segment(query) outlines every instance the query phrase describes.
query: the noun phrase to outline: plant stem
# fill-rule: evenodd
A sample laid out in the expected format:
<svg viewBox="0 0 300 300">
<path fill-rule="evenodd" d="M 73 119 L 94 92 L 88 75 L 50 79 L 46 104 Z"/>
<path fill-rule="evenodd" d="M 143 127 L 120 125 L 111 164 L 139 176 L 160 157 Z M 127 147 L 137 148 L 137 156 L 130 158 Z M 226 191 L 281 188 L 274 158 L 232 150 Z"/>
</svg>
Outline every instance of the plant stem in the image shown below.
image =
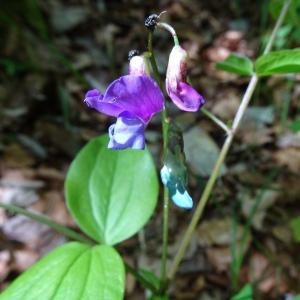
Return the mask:
<svg viewBox="0 0 300 300">
<path fill-rule="evenodd" d="M 168 190 L 165 186 L 164 188 L 164 192 L 163 211 L 163 236 L 161 265 L 161 275 L 162 285 L 165 285 L 167 276 L 167 257 L 168 237 L 168 232 L 169 212 L 169 195 Z"/>
<path fill-rule="evenodd" d="M 234 137 L 237 130 L 254 91 L 258 81 L 258 77 L 254 74 L 251 78 L 249 84 L 243 97 L 235 118 L 233 122 L 232 128 L 225 141 L 222 148 L 219 156 L 209 179 L 201 197 L 197 206 L 195 212 L 189 225 L 184 235 L 170 270 L 169 275 L 169 279 L 172 279 L 175 275 L 178 269 L 180 263 L 184 256 L 184 255 L 192 237 L 192 235 L 202 215 L 204 209 L 207 203 L 212 190 L 219 175 L 221 167 L 226 157 Z M 277 20 L 277 21 L 265 50 L 263 53 L 266 54 L 269 52 L 272 46 L 278 30 L 282 23 L 289 7 L 291 0 L 287 0 L 283 6 L 280 15 Z"/>
<path fill-rule="evenodd" d="M 155 293 L 157 290 L 155 286 L 149 281 L 146 281 L 143 276 L 140 275 L 140 273 L 128 264 L 125 262 L 124 261 L 125 267 L 127 272 L 132 274 L 144 287 L 150 290 Z"/>
<path fill-rule="evenodd" d="M 172 37 L 173 37 L 174 43 L 177 47 L 179 44 L 178 36 L 177 36 L 176 32 L 173 27 L 168 24 L 163 22 L 159 22 L 158 24 L 157 22 L 157 27 L 159 27 L 166 30 L 171 33 Z"/>
<path fill-rule="evenodd" d="M 87 244 L 92 246 L 97 243 L 93 241 L 72 230 L 65 226 L 57 223 L 45 216 L 14 205 L 0 203 L 0 207 L 1 207 L 13 213 L 16 213 L 25 216 L 42 224 L 46 225 L 65 236 L 71 239 L 82 243 Z M 135 269 L 125 262 L 124 263 L 126 270 L 130 273 L 139 281 L 145 286 L 153 292 L 157 292 L 157 289 L 149 282 L 144 279 Z"/>
<path fill-rule="evenodd" d="M 282 8 L 279 16 L 274 27 L 268 42 L 265 49 L 264 50 L 263 54 L 265 54 L 269 53 L 272 47 L 278 31 L 282 24 L 282 22 L 283 22 L 287 12 L 292 0 L 286 0 Z"/>
<path fill-rule="evenodd" d="M 228 134 L 230 133 L 230 129 L 225 123 L 210 112 L 204 108 L 201 108 L 200 111 L 215 123 L 221 128 Z"/>
<path fill-rule="evenodd" d="M 167 258 L 168 236 L 168 231 L 169 209 L 169 192 L 166 186 L 164 186 L 163 197 L 163 217 L 162 240 L 162 244 L 161 265 L 161 269 L 160 276 L 162 289 L 166 285 L 167 277 Z M 161 89 L 163 89 L 163 85 L 159 74 L 153 50 L 152 42 L 153 34 L 152 32 L 149 32 L 148 41 L 148 50 L 150 54 L 150 62 L 153 70 L 153 74 L 155 79 L 158 83 Z M 169 124 L 166 107 L 165 108 L 165 104 L 162 113 L 162 120 L 163 142 L 163 158 L 166 154 L 167 149 L 168 133 L 168 128 Z"/>
<path fill-rule="evenodd" d="M 73 240 L 79 241 L 79 242 L 91 245 L 95 244 L 95 243 L 87 238 L 76 232 L 63 225 L 59 224 L 55 222 L 49 218 L 41 214 L 36 213 L 22 208 L 11 204 L 6 204 L 0 203 L 0 207 L 1 207 L 11 212 L 23 215 L 29 218 L 38 222 L 46 225 L 58 232 L 68 237 Z"/>
</svg>

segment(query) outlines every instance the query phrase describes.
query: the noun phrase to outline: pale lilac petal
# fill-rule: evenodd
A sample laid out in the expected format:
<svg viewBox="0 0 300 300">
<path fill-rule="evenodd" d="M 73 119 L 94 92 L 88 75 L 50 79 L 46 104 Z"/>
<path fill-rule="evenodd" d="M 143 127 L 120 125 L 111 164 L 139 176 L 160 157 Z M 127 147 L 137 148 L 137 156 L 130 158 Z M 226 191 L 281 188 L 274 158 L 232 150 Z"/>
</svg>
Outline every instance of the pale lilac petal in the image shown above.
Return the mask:
<svg viewBox="0 0 300 300">
<path fill-rule="evenodd" d="M 146 65 L 145 64 L 144 57 L 142 56 L 136 55 L 131 58 L 129 64 L 129 74 L 132 75 L 140 76 L 147 75 Z"/>
<path fill-rule="evenodd" d="M 128 111 L 132 114 L 144 121 L 144 123 L 148 123 L 154 114 L 160 112 L 163 108 L 163 95 L 160 89 L 155 81 L 148 76 L 141 76 L 127 75 L 121 77 L 110 84 L 104 96 L 103 101 L 109 103 L 113 103 L 117 106 L 123 109 L 123 111 Z"/>
<path fill-rule="evenodd" d="M 194 112 L 204 105 L 205 101 L 203 97 L 191 86 L 188 84 L 184 82 L 179 82 L 176 90 L 169 89 L 169 95 L 171 99 L 177 107 L 181 109 L 181 110 Z"/>
<path fill-rule="evenodd" d="M 143 122 L 128 112 L 123 112 L 117 119 L 116 123 L 109 127 L 109 134 L 110 140 L 108 146 L 109 149 L 124 149 L 128 148 L 137 149 L 144 149 L 145 147 L 144 130 L 145 126 Z"/>
<path fill-rule="evenodd" d="M 186 190 L 182 193 L 180 193 L 177 189 L 175 193 L 175 194 L 172 195 L 171 198 L 175 204 L 179 207 L 187 209 L 191 209 L 193 206 L 193 201 L 192 199 Z"/>
<path fill-rule="evenodd" d="M 171 175 L 167 167 L 164 165 L 160 172 L 162 182 L 166 187 L 168 184 L 168 183 L 170 180 Z"/>
<path fill-rule="evenodd" d="M 168 188 L 170 196 L 175 205 L 179 207 L 187 209 L 191 209 L 193 206 L 193 201 L 182 182 L 178 181 L 178 178 L 172 176 L 170 169 L 166 166 L 164 165 L 160 172 L 162 183 Z"/>
</svg>

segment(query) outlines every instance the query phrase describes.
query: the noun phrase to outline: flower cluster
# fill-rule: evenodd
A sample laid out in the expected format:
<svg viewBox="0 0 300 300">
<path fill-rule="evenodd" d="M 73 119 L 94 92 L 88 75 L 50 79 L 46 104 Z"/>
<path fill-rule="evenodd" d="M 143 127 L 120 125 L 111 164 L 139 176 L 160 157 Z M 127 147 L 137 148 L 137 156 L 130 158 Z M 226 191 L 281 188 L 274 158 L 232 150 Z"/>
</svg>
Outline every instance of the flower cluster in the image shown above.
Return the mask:
<svg viewBox="0 0 300 300">
<path fill-rule="evenodd" d="M 84 100 L 87 106 L 107 115 L 117 117 L 117 122 L 109 127 L 109 134 L 110 140 L 108 146 L 111 149 L 124 149 L 128 148 L 139 149 L 144 149 L 145 145 L 145 139 L 144 134 L 145 128 L 155 113 L 160 112 L 163 108 L 163 94 L 155 81 L 151 77 L 147 75 L 143 57 L 139 56 L 135 56 L 131 58 L 129 68 L 129 75 L 122 76 L 111 83 L 103 95 L 96 89 L 88 91 Z"/>
<path fill-rule="evenodd" d="M 162 92 L 155 81 L 147 74 L 146 67 L 143 56 L 134 55 L 130 60 L 129 67 L 129 75 L 122 76 L 111 83 L 103 95 L 96 88 L 87 92 L 84 101 L 87 106 L 107 115 L 117 117 L 117 122 L 109 127 L 109 135 L 110 139 L 108 148 L 115 149 L 124 149 L 128 148 L 139 149 L 144 149 L 145 145 L 145 139 L 144 134 L 145 128 L 155 114 L 161 111 L 164 105 L 164 98 Z M 187 58 L 186 51 L 179 46 L 174 47 L 170 55 L 166 79 L 166 90 L 171 99 L 178 108 L 185 111 L 197 111 L 205 102 L 202 96 L 186 82 Z"/>
<path fill-rule="evenodd" d="M 109 141 L 108 148 L 113 149 L 145 149 L 145 129 L 153 116 L 164 109 L 164 96 L 156 81 L 151 78 L 147 69 L 143 56 L 140 56 L 136 50 L 132 50 L 129 54 L 129 74 L 120 77 L 111 83 L 103 94 L 96 89 L 91 90 L 87 92 L 84 101 L 87 106 L 109 116 L 117 117 L 116 122 L 109 127 Z M 175 105 L 181 110 L 191 112 L 196 112 L 205 102 L 203 98 L 192 86 L 187 83 L 187 54 L 185 50 L 176 44 L 170 53 L 166 77 L 166 92 Z M 176 151 L 169 146 L 166 162 L 161 171 L 161 177 L 163 184 L 168 187 L 172 200 L 177 206 L 185 208 L 192 208 L 193 202 L 186 189 L 186 173 L 183 146 Z M 152 18 L 147 21 L 152 31 L 156 25 L 157 18 Z"/>
</svg>

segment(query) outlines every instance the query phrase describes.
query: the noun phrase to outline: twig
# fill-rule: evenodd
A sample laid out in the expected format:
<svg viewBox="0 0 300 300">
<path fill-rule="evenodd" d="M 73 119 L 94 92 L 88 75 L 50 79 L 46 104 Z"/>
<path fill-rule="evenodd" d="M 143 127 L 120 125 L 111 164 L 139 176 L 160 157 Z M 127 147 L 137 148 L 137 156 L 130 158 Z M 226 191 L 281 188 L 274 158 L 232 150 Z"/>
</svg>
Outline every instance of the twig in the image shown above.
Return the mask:
<svg viewBox="0 0 300 300">
<path fill-rule="evenodd" d="M 168 228 L 169 222 L 168 224 L 169 214 L 169 192 L 166 186 L 164 186 L 163 209 L 163 216 L 162 243 L 161 266 L 161 275 L 160 273 L 161 281 L 161 288 L 163 289 L 166 284 L 167 278 L 167 257 L 168 235 Z M 155 58 L 153 51 L 152 42 L 153 33 L 149 31 L 148 44 L 148 50 L 150 54 L 150 61 L 152 68 L 154 77 L 158 83 L 162 90 L 162 83 L 159 74 Z M 165 155 L 167 149 L 168 129 L 169 123 L 167 115 L 166 107 L 164 106 L 162 113 L 162 120 L 163 142 L 163 154 Z"/>
<path fill-rule="evenodd" d="M 204 108 L 201 108 L 200 111 L 215 123 L 221 128 L 228 134 L 230 133 L 230 128 L 221 120 Z"/>
<path fill-rule="evenodd" d="M 59 224 L 55 222 L 49 218 L 41 214 L 36 213 L 22 208 L 11 204 L 6 204 L 0 203 L 0 207 L 1 207 L 11 212 L 23 215 L 29 218 L 38 222 L 46 225 L 58 232 L 70 238 L 70 239 L 78 241 L 87 244 L 92 245 L 96 243 L 94 242 L 80 234 L 74 231 L 63 225 Z"/>
<path fill-rule="evenodd" d="M 258 77 L 255 73 L 251 78 L 251 79 L 244 95 L 240 106 L 233 122 L 232 130 L 226 139 L 221 150 L 220 154 L 209 179 L 190 223 L 184 235 L 170 270 L 169 275 L 169 279 L 172 279 L 175 275 L 178 269 L 180 263 L 184 256 L 184 255 L 192 237 L 192 235 L 201 217 L 215 183 L 219 175 L 221 167 L 225 159 L 239 125 L 255 89 L 258 81 Z M 280 27 L 288 10 L 291 0 L 287 0 L 283 6 L 279 17 L 278 17 L 277 21 L 265 50 L 263 53 L 266 54 L 269 52 L 272 46 L 278 30 Z"/>
</svg>

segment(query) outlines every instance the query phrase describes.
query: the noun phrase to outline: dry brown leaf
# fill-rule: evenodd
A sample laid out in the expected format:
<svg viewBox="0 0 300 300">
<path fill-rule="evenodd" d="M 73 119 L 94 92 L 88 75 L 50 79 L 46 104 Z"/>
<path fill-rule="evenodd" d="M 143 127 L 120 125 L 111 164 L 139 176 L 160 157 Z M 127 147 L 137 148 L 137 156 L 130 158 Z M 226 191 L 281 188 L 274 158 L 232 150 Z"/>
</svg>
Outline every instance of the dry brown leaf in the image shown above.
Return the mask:
<svg viewBox="0 0 300 300">
<path fill-rule="evenodd" d="M 198 228 L 197 232 L 198 238 L 198 242 L 200 246 L 223 245 L 229 245 L 232 240 L 232 218 L 225 218 L 223 219 L 214 219 L 202 222 Z M 239 226 L 236 235 L 238 240 L 241 238 L 243 230 L 242 231 L 242 226 Z"/>
<path fill-rule="evenodd" d="M 27 217 L 20 215 L 16 215 L 8 220 L 3 226 L 2 230 L 6 235 L 9 239 L 14 240 L 28 245 L 33 249 L 37 247 L 40 242 L 40 239 L 45 236 L 46 232 L 49 231 L 49 227 L 27 218 Z"/>
<path fill-rule="evenodd" d="M 218 273 L 225 272 L 229 270 L 229 266 L 231 262 L 231 252 L 229 247 L 216 248 L 214 247 L 215 248 L 210 248 L 206 249 L 206 254 L 209 261 Z"/>
<path fill-rule="evenodd" d="M 277 143 L 277 146 L 281 148 L 295 147 L 298 148 L 300 147 L 300 132 L 294 133 L 287 131 L 289 132 L 286 132 L 282 135 L 280 137 Z"/>
<path fill-rule="evenodd" d="M 21 272 L 25 271 L 27 269 L 32 265 L 39 259 L 39 255 L 38 252 L 29 248 L 27 248 L 23 249 L 14 251 L 13 256 L 14 254 L 14 261 L 12 267 L 12 269 L 20 273 Z"/>
<path fill-rule="evenodd" d="M 3 160 L 3 165 L 4 165 L 8 168 L 22 168 L 31 166 L 35 163 L 35 159 L 19 144 L 15 143 L 7 146 L 4 151 Z"/>
<path fill-rule="evenodd" d="M 53 190 L 53 191 L 46 192 L 43 196 L 43 200 L 46 204 L 45 205 L 45 211 L 43 211 L 47 216 L 56 222 L 67 226 L 75 226 L 75 222 L 74 221 L 70 215 L 66 207 L 64 200 L 64 196 L 62 192 Z"/>
<path fill-rule="evenodd" d="M 251 214 L 251 213 L 256 204 L 257 206 L 256 211 L 254 216 L 253 217 L 252 222 L 252 226 L 257 229 L 261 230 L 263 226 L 263 222 L 267 213 L 267 210 L 274 205 L 275 202 L 278 198 L 280 194 L 276 191 L 268 190 L 262 194 L 262 196 L 258 195 L 254 196 L 254 197 L 249 194 L 245 194 L 245 192 L 241 192 L 242 195 L 240 196 L 242 200 L 242 211 L 244 215 L 248 218 Z M 260 201 L 257 204 L 256 201 Z"/>
<path fill-rule="evenodd" d="M 275 152 L 273 156 L 275 160 L 279 165 L 287 167 L 290 171 L 295 172 L 300 172 L 300 153 L 299 149 L 293 148 L 284 148 L 286 149 L 282 149 Z"/>
<path fill-rule="evenodd" d="M 0 251 L 0 282 L 4 280 L 7 276 L 9 273 L 11 268 L 10 267 L 10 262 L 11 258 L 10 254 L 8 250 L 2 250 L 4 251 Z"/>
</svg>

